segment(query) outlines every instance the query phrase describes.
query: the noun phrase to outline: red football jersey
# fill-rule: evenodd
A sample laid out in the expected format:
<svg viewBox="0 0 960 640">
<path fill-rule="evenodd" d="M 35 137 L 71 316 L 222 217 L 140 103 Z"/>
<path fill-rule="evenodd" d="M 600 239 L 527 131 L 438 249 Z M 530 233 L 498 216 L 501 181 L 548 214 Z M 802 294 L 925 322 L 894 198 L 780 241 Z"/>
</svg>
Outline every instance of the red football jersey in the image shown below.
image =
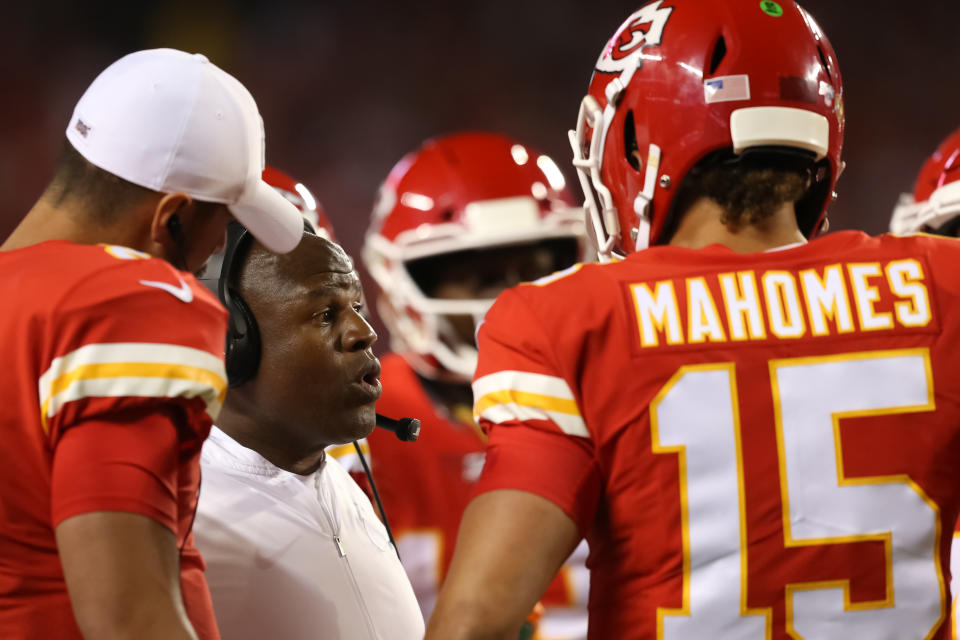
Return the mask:
<svg viewBox="0 0 960 640">
<path fill-rule="evenodd" d="M 415 443 L 402 442 L 391 433 L 377 429 L 367 439 L 373 473 L 406 570 L 426 619 L 432 610 L 441 584 L 451 561 L 461 516 L 473 494 L 484 463 L 484 437 L 470 417 L 468 407 L 463 423 L 441 414 L 431 400 L 413 369 L 400 355 L 388 354 L 382 360 L 382 381 L 384 392 L 377 404 L 377 412 L 396 418 L 408 416 L 420 419 L 422 425 L 419 439 Z M 585 554 L 574 555 L 551 585 L 542 602 L 547 609 L 540 623 L 542 639 L 581 637 L 585 627 L 587 578 L 583 563 Z"/>
<path fill-rule="evenodd" d="M 0 560 L 0 638 L 80 638 L 68 596 L 54 538 L 54 527 L 71 516 L 97 511 L 125 511 L 151 517 L 176 533 L 181 550 L 181 581 L 185 607 L 202 640 L 218 638 L 202 562 L 190 534 L 199 484 L 199 453 L 227 389 L 222 357 L 227 315 L 214 297 L 189 274 L 178 272 L 166 262 L 123 247 L 51 241 L 0 254 L 0 294 L 7 311 L 0 316 L 0 338 L 8 374 L 0 388 Z"/>
<path fill-rule="evenodd" d="M 946 639 L 949 635 L 949 556 L 960 504 L 960 378 L 960 242 L 937 238 L 873 238 L 857 232 L 842 232 L 796 247 L 741 256 L 717 244 L 698 251 L 658 246 L 612 264 L 577 267 L 503 294 L 479 330 L 480 360 L 474 383 L 475 411 L 490 436 L 481 490 L 512 488 L 530 491 L 554 502 L 576 522 L 591 544 L 590 639 L 731 638 Z"/>
</svg>

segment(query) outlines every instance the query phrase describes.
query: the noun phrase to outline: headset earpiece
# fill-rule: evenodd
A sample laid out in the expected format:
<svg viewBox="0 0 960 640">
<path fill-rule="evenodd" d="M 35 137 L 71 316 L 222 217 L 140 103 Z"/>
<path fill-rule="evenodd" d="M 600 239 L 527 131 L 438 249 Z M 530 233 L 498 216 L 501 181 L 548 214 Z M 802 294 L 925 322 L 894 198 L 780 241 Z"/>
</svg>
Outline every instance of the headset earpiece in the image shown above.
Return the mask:
<svg viewBox="0 0 960 640">
<path fill-rule="evenodd" d="M 226 369 L 230 387 L 237 387 L 252 379 L 256 374 L 261 359 L 261 341 L 257 322 L 248 305 L 236 289 L 236 279 L 252 240 L 252 236 L 243 226 L 232 221 L 227 228 L 227 238 L 218 286 L 218 294 L 229 314 L 225 351 Z"/>
<path fill-rule="evenodd" d="M 177 237 L 182 237 L 182 226 L 177 214 L 171 214 L 166 223 L 168 230 L 176 242 Z"/>
<path fill-rule="evenodd" d="M 166 226 L 174 245 L 176 252 L 176 257 L 180 264 L 174 265 L 179 269 L 185 271 L 189 270 L 186 258 L 187 251 L 186 240 L 178 214 L 171 214 L 166 222 Z"/>
<path fill-rule="evenodd" d="M 227 226 L 227 237 L 217 290 L 219 298 L 229 313 L 228 328 L 225 352 L 226 369 L 230 387 L 237 387 L 253 379 L 257 372 L 261 359 L 262 347 L 258 324 L 248 305 L 236 289 L 236 280 L 253 239 L 248 230 L 239 223 L 234 221 Z M 304 218 L 304 232 L 313 233 L 309 223 Z"/>
</svg>

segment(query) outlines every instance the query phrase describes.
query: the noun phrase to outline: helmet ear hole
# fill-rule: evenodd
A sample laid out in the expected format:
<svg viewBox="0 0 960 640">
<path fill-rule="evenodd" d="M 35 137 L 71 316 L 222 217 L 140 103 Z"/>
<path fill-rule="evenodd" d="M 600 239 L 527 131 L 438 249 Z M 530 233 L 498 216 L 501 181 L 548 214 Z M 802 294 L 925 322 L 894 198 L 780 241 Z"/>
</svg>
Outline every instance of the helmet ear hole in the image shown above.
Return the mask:
<svg viewBox="0 0 960 640">
<path fill-rule="evenodd" d="M 639 156 L 639 147 L 636 136 L 634 116 L 631 109 L 626 114 L 624 124 L 624 145 L 625 157 L 627 161 L 633 169 L 639 172 L 641 169 L 641 162 Z"/>
<path fill-rule="evenodd" d="M 714 46 L 709 66 L 709 75 L 714 75 L 725 57 L 727 52 L 727 49 L 724 36 L 721 34 L 718 38 Z"/>
<path fill-rule="evenodd" d="M 829 65 L 823 50 L 821 46 L 818 46 L 817 49 L 821 63 L 828 78 L 832 82 L 833 80 L 832 75 L 830 71 Z"/>
</svg>

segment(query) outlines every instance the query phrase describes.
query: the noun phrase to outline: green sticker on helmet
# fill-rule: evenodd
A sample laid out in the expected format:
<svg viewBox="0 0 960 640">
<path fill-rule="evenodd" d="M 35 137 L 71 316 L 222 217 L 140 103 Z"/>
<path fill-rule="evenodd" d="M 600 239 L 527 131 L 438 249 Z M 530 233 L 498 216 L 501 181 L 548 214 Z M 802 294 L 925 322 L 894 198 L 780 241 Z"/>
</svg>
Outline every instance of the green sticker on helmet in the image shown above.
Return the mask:
<svg viewBox="0 0 960 640">
<path fill-rule="evenodd" d="M 761 0 L 760 5 L 761 9 L 767 14 L 772 17 L 780 17 L 784 14 L 782 7 L 776 2 L 772 0 Z"/>
</svg>

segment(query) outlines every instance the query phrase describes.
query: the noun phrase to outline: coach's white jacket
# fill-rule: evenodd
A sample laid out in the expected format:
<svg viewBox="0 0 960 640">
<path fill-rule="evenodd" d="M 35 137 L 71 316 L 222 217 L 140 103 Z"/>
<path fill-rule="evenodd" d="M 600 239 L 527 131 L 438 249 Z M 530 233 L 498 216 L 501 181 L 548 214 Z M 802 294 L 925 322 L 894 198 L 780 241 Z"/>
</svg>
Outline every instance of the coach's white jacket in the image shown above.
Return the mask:
<svg viewBox="0 0 960 640">
<path fill-rule="evenodd" d="M 318 640 L 420 640 L 424 634 L 424 622 L 410 583 L 367 497 L 340 465 L 328 456 L 320 470 L 306 477 L 284 471 L 214 427 L 202 451 L 202 483 L 194 530 L 197 545 L 206 561 L 206 572 L 219 628 L 224 640 Z"/>
</svg>

